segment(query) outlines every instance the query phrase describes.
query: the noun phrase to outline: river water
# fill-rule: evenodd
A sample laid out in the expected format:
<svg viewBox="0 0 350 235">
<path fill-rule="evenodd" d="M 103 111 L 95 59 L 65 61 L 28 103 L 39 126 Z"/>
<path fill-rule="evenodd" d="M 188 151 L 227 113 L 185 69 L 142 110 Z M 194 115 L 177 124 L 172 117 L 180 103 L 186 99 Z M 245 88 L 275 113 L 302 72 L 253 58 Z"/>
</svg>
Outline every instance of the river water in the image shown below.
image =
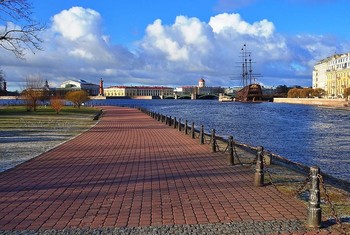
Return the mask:
<svg viewBox="0 0 350 235">
<path fill-rule="evenodd" d="M 314 106 L 286 104 L 272 103 L 221 103 L 216 100 L 118 100 L 102 100 L 91 101 L 91 104 L 98 105 L 122 105 L 143 107 L 155 112 L 189 121 L 189 123 L 195 122 L 196 128 L 203 124 L 205 128 L 205 132 L 209 133 L 211 129 L 215 129 L 217 134 L 224 137 L 233 136 L 236 141 L 256 146 L 262 145 L 267 150 L 299 163 L 309 166 L 318 165 L 322 171 L 341 179 L 350 181 L 350 120 L 349 111 L 343 110 L 328 109 Z"/>
</svg>

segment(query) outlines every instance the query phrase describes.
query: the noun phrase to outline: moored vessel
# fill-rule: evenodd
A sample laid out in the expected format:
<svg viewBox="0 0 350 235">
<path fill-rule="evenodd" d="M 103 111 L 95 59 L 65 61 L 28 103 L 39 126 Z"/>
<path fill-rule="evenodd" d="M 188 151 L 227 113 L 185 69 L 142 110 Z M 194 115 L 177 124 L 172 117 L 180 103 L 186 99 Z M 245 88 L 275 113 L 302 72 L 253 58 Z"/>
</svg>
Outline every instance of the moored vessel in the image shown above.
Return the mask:
<svg viewBox="0 0 350 235">
<path fill-rule="evenodd" d="M 258 74 L 253 74 L 251 54 L 251 52 L 248 52 L 246 48 L 246 44 L 243 45 L 245 46 L 241 49 L 242 65 L 242 71 L 241 76 L 243 87 L 242 89 L 238 91 L 235 100 L 241 102 L 257 102 L 262 101 L 263 94 L 262 93 L 262 89 L 261 85 L 257 83 L 256 78 L 262 75 Z"/>
</svg>

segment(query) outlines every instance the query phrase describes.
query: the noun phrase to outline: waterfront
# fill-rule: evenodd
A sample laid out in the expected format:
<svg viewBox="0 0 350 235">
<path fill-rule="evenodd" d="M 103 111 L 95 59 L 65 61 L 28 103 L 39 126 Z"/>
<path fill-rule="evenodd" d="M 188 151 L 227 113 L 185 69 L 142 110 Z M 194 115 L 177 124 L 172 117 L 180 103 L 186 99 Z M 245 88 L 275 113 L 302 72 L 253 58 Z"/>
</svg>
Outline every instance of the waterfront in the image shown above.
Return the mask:
<svg viewBox="0 0 350 235">
<path fill-rule="evenodd" d="M 100 105 L 116 105 L 137 106 L 146 108 L 153 111 L 179 118 L 186 119 L 190 122 L 195 122 L 197 128 L 201 125 L 205 125 L 205 131 L 209 133 L 212 128 L 216 129 L 216 133 L 221 136 L 226 137 L 233 135 L 236 141 L 256 146 L 261 145 L 270 151 L 294 161 L 310 166 L 315 165 L 319 166 L 321 170 L 338 178 L 350 181 L 350 159 L 348 154 L 350 150 L 349 139 L 350 141 L 350 133 L 349 112 L 345 110 L 326 109 L 314 106 L 268 103 L 220 103 L 215 100 L 102 100 L 92 101 L 89 104 Z"/>
</svg>

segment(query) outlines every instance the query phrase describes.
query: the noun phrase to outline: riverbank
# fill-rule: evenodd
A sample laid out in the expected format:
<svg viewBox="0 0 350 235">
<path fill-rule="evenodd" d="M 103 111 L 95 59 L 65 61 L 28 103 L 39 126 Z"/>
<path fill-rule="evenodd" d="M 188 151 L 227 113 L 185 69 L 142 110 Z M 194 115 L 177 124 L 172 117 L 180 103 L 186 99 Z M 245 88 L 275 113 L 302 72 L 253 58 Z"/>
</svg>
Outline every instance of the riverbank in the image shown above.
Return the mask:
<svg viewBox="0 0 350 235">
<path fill-rule="evenodd" d="M 345 99 L 333 99 L 315 98 L 274 98 L 273 101 L 275 103 L 279 103 L 298 104 L 310 105 L 321 106 L 337 108 L 343 108 L 349 110 L 349 102 Z"/>
</svg>

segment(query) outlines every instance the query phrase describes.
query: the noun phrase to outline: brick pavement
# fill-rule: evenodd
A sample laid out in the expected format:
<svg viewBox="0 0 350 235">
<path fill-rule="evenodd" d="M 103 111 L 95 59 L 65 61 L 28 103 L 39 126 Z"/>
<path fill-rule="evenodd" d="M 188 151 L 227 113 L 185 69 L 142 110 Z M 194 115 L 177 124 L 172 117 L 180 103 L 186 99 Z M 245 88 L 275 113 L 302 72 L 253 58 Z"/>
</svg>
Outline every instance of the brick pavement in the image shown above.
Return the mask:
<svg viewBox="0 0 350 235">
<path fill-rule="evenodd" d="M 209 145 L 199 145 L 198 140 L 194 140 L 178 131 L 154 120 L 135 109 L 112 107 L 104 107 L 105 112 L 99 123 L 90 130 L 44 154 L 12 169 L 0 174 L 0 230 L 25 230 L 78 228 L 129 227 L 169 225 L 223 223 L 247 221 L 305 220 L 306 207 L 293 198 L 283 195 L 271 186 L 257 188 L 252 186 L 254 174 L 252 170 L 239 166 L 227 166 L 225 157 L 219 153 L 211 153 Z"/>
</svg>

